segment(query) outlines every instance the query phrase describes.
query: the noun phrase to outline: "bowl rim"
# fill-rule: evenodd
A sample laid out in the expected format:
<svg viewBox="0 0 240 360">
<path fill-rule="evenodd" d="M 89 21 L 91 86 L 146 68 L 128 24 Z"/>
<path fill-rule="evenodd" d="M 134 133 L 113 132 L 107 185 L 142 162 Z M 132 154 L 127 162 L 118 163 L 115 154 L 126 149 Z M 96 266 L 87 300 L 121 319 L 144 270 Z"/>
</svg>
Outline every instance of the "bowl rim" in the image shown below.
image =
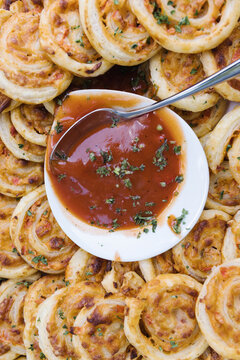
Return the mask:
<svg viewBox="0 0 240 360">
<path fill-rule="evenodd" d="M 119 230 L 112 233 L 104 229 L 100 229 L 82 222 L 65 209 L 63 205 L 58 198 L 53 189 L 50 178 L 46 169 L 47 158 L 45 159 L 44 174 L 46 191 L 49 204 L 55 218 L 59 225 L 69 238 L 81 248 L 95 256 L 109 260 L 126 261 L 138 261 L 150 258 L 162 253 L 168 250 L 179 243 L 191 230 L 198 220 L 204 208 L 208 193 L 209 183 L 209 171 L 206 156 L 199 140 L 190 126 L 177 114 L 169 108 L 165 108 L 174 116 L 182 131 L 185 145 L 185 167 L 184 182 L 180 189 L 179 195 L 169 204 L 160 216 L 163 220 L 154 233 L 150 231 L 146 234 L 142 233 L 139 239 L 136 235 L 142 228 L 134 229 L 135 236 L 129 234 L 134 231 L 124 230 Z M 120 96 L 136 98 L 140 100 L 140 107 L 149 104 L 154 103 L 155 101 L 140 95 L 117 90 L 95 89 L 85 89 L 70 92 L 67 96 L 76 95 L 85 96 L 88 94 L 92 96 L 95 94 L 107 94 L 114 93 Z M 181 215 L 182 209 L 186 209 L 188 212 L 181 234 L 174 233 L 167 224 L 167 216 L 172 214 L 177 217 Z M 46 151 L 46 158 L 48 155 L 48 151 Z M 54 127 L 54 121 L 52 127 Z"/>
</svg>

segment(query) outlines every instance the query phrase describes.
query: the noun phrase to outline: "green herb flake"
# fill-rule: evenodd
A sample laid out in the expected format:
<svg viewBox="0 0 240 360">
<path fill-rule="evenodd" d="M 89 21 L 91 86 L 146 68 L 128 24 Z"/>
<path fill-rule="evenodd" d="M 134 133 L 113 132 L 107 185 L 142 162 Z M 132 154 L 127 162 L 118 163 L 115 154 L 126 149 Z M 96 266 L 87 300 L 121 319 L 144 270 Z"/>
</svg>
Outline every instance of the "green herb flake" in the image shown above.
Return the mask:
<svg viewBox="0 0 240 360">
<path fill-rule="evenodd" d="M 231 148 L 232 147 L 229 143 L 229 145 L 227 145 L 226 150 L 227 153 Z"/>
<path fill-rule="evenodd" d="M 183 175 L 177 175 L 175 178 L 175 182 L 180 183 L 184 180 L 184 179 Z"/>
<path fill-rule="evenodd" d="M 103 163 L 105 164 L 111 161 L 112 161 L 113 158 L 112 153 L 111 151 L 107 152 L 109 151 L 102 151 L 101 149 L 100 153 L 103 159 Z"/>
<path fill-rule="evenodd" d="M 166 187 L 167 183 L 166 185 L 166 182 L 160 182 L 161 187 Z"/>
<path fill-rule="evenodd" d="M 147 207 L 151 207 L 156 205 L 156 203 L 152 202 L 145 202 L 145 206 Z"/>
<path fill-rule="evenodd" d="M 57 178 L 59 183 L 61 181 L 66 177 L 66 174 L 59 174 Z"/>
<path fill-rule="evenodd" d="M 34 347 L 33 344 L 30 344 L 30 347 L 28 349 L 32 351 L 34 351 Z"/>
<path fill-rule="evenodd" d="M 40 354 L 40 359 L 46 359 L 46 357 L 42 351 Z"/>
<path fill-rule="evenodd" d="M 163 129 L 163 128 L 159 123 L 156 128 L 158 132 L 159 131 L 162 131 Z"/>
<path fill-rule="evenodd" d="M 12 250 L 13 253 L 17 253 L 17 249 L 14 247 Z"/>
<path fill-rule="evenodd" d="M 32 212 L 29 210 L 28 209 L 27 214 L 28 216 L 32 216 Z"/>
<path fill-rule="evenodd" d="M 220 192 L 220 200 L 224 199 L 223 198 L 224 192 L 224 190 Z"/>
<path fill-rule="evenodd" d="M 132 184 L 129 178 L 125 178 L 127 179 L 123 179 L 123 180 L 125 187 L 129 188 L 130 190 L 132 188 Z"/>
<path fill-rule="evenodd" d="M 94 153 L 92 152 L 89 153 L 89 158 L 92 162 L 96 160 L 96 157 Z"/>
<path fill-rule="evenodd" d="M 94 274 L 90 271 L 88 271 L 84 274 L 87 276 L 90 276 Z"/>
<path fill-rule="evenodd" d="M 175 220 L 173 225 L 172 226 L 173 231 L 178 234 L 182 233 L 181 232 L 181 224 L 185 218 L 188 213 L 188 211 L 183 208 L 182 210 L 182 214 L 178 217 Z"/>
<path fill-rule="evenodd" d="M 170 344 L 172 348 L 174 348 L 178 346 L 178 344 L 174 341 L 170 341 Z"/>
<path fill-rule="evenodd" d="M 108 176 L 110 174 L 110 170 L 105 166 L 101 166 L 103 167 L 99 167 L 96 171 L 96 173 L 100 175 L 100 177 Z"/>
<path fill-rule="evenodd" d="M 181 146 L 174 146 L 174 152 L 176 155 L 180 155 L 181 153 Z"/>
<path fill-rule="evenodd" d="M 24 146 L 24 144 L 18 144 L 18 146 L 21 150 Z"/>
<path fill-rule="evenodd" d="M 113 197 L 111 198 L 106 199 L 106 202 L 105 200 L 106 204 L 114 204 L 115 203 L 115 199 Z"/>
<path fill-rule="evenodd" d="M 155 153 L 155 157 L 153 157 L 153 164 L 158 167 L 159 167 L 160 170 L 163 170 L 167 165 L 167 161 L 163 154 L 164 152 L 169 150 L 169 147 L 167 143 L 167 139 L 165 139 L 162 145 L 159 147 Z"/>
<path fill-rule="evenodd" d="M 63 320 L 65 319 L 64 312 L 60 309 L 59 308 L 58 313 L 59 317 Z"/>
<path fill-rule="evenodd" d="M 131 47 L 131 49 L 136 49 L 137 48 L 137 44 L 133 44 Z"/>
<path fill-rule="evenodd" d="M 57 100 L 56 98 L 56 101 L 57 105 L 61 106 L 62 104 L 62 100 L 58 98 Z"/>
<path fill-rule="evenodd" d="M 63 130 L 63 125 L 58 121 L 57 120 L 57 125 L 55 127 L 56 133 L 58 134 L 62 132 Z"/>
<path fill-rule="evenodd" d="M 39 256 L 35 256 L 32 260 L 32 262 L 36 263 L 37 264 L 40 262 L 45 265 L 48 265 L 48 262 L 45 256 L 41 255 L 37 255 Z"/>
<path fill-rule="evenodd" d="M 112 120 L 111 128 L 117 127 L 117 125 L 120 119 L 116 117 L 115 118 L 113 115 Z"/>
</svg>

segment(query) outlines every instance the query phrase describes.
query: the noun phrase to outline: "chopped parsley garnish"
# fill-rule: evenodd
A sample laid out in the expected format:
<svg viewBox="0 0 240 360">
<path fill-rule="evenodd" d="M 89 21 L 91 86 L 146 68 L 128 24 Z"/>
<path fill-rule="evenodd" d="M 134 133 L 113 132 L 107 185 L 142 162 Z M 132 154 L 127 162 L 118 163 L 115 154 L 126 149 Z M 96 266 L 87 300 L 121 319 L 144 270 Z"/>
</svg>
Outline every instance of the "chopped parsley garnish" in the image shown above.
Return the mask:
<svg viewBox="0 0 240 360">
<path fill-rule="evenodd" d="M 81 47 L 84 47 L 84 43 L 82 39 L 82 36 L 80 39 L 76 40 L 75 41 L 75 42 L 80 44 Z"/>
<path fill-rule="evenodd" d="M 101 149 L 100 153 L 103 159 L 103 163 L 106 164 L 108 162 L 112 161 L 113 158 L 112 153 L 111 151 L 107 152 L 109 151 L 102 151 Z"/>
<path fill-rule="evenodd" d="M 118 28 L 120 27 L 117 27 L 114 32 L 114 36 L 117 36 L 115 35 L 123 33 L 123 30 L 121 29 Z"/>
<path fill-rule="evenodd" d="M 46 359 L 46 357 L 42 351 L 40 354 L 40 359 Z"/>
<path fill-rule="evenodd" d="M 15 283 L 18 285 L 23 285 L 27 287 L 28 289 L 31 283 L 27 281 L 22 281 L 20 282 Z"/>
<path fill-rule="evenodd" d="M 41 264 L 48 265 L 48 263 L 46 257 L 42 255 L 37 255 L 39 256 L 35 256 L 32 260 L 32 262 L 36 263 L 37 265 L 40 261 L 41 262 L 43 263 Z"/>
<path fill-rule="evenodd" d="M 56 98 L 57 105 L 61 106 L 62 104 L 62 100 L 58 98 L 57 100 Z"/>
<path fill-rule="evenodd" d="M 132 188 L 132 184 L 129 178 L 125 178 L 127 179 L 123 179 L 123 180 L 125 187 L 130 188 Z"/>
<path fill-rule="evenodd" d="M 229 143 L 229 145 L 227 145 L 226 150 L 227 153 L 231 148 L 232 147 Z"/>
<path fill-rule="evenodd" d="M 109 169 L 105 166 L 101 166 L 103 167 L 99 167 L 96 171 L 96 173 L 100 175 L 101 177 L 108 176 L 110 173 L 110 169 Z"/>
<path fill-rule="evenodd" d="M 224 192 L 224 190 L 220 192 L 220 200 L 224 199 L 223 198 Z"/>
<path fill-rule="evenodd" d="M 169 20 L 167 15 L 161 13 L 161 8 L 158 7 L 156 3 L 154 3 L 154 6 L 153 15 L 157 22 L 157 24 L 170 24 Z"/>
<path fill-rule="evenodd" d="M 199 69 L 200 66 L 196 67 L 198 68 L 192 68 L 192 70 L 190 72 L 191 76 L 192 75 L 196 74 Z"/>
<path fill-rule="evenodd" d="M 66 174 L 59 174 L 58 176 L 58 180 L 59 182 L 63 180 L 66 176 Z"/>
<path fill-rule="evenodd" d="M 17 253 L 17 249 L 15 248 L 13 248 L 12 251 L 13 253 Z"/>
<path fill-rule="evenodd" d="M 113 220 L 112 223 L 112 229 L 108 231 L 110 232 L 114 232 L 114 230 L 120 227 L 120 226 L 117 221 L 119 220 L 117 218 Z"/>
<path fill-rule="evenodd" d="M 184 25 L 190 25 L 190 23 L 188 17 L 189 16 L 184 16 L 186 17 L 182 18 L 178 25 L 175 25 L 175 30 L 180 33 L 182 32 L 181 26 Z"/>
<path fill-rule="evenodd" d="M 147 207 L 151 207 L 157 205 L 153 202 L 145 202 L 145 206 Z"/>
<path fill-rule="evenodd" d="M 146 211 L 144 212 L 140 212 L 135 215 L 133 219 L 134 219 L 135 224 L 141 226 L 146 226 L 151 224 L 152 226 L 152 232 L 156 232 L 155 231 L 157 227 L 157 221 L 152 214 L 152 212 L 150 211 Z"/>
<path fill-rule="evenodd" d="M 176 155 L 180 155 L 181 153 L 181 146 L 174 146 L 174 152 Z"/>
<path fill-rule="evenodd" d="M 137 48 L 137 44 L 134 44 L 130 47 L 133 49 Z"/>
<path fill-rule="evenodd" d="M 79 29 L 80 27 L 80 25 L 76 26 L 72 26 L 71 29 L 72 30 Z"/>
<path fill-rule="evenodd" d="M 159 123 L 156 128 L 158 132 L 159 131 L 162 131 L 163 129 L 163 128 Z"/>
<path fill-rule="evenodd" d="M 106 202 L 105 200 L 106 204 L 114 204 L 115 200 L 113 197 L 111 198 L 106 199 Z"/>
<path fill-rule="evenodd" d="M 169 150 L 169 147 L 167 143 L 167 139 L 165 139 L 164 142 L 158 149 L 155 153 L 155 157 L 153 157 L 153 164 L 158 167 L 159 167 L 160 170 L 163 170 L 167 165 L 167 161 L 163 154 L 164 152 Z"/>
<path fill-rule="evenodd" d="M 18 146 L 20 149 L 24 147 L 24 144 L 18 144 Z"/>
<path fill-rule="evenodd" d="M 56 124 L 55 129 L 58 134 L 62 132 L 63 128 L 63 126 L 58 120 L 57 122 L 57 126 Z"/>
<path fill-rule="evenodd" d="M 98 206 L 95 205 L 93 205 L 89 207 L 91 211 L 92 210 L 94 209 Z"/>
<path fill-rule="evenodd" d="M 89 153 L 89 158 L 92 162 L 96 160 L 96 157 L 94 153 L 92 152 Z"/>
<path fill-rule="evenodd" d="M 59 308 L 58 313 L 59 317 L 63 320 L 65 319 L 64 312 L 60 309 Z"/>
<path fill-rule="evenodd" d="M 166 185 L 166 182 L 160 182 L 161 187 L 166 187 L 167 183 Z"/>
<path fill-rule="evenodd" d="M 175 178 L 175 180 L 177 183 L 181 183 L 184 179 L 183 175 L 177 175 Z"/>
<path fill-rule="evenodd" d="M 33 344 L 30 344 L 30 347 L 28 349 L 32 351 L 34 351 L 34 347 Z"/>
<path fill-rule="evenodd" d="M 174 341 L 170 341 L 170 344 L 172 348 L 174 348 L 178 346 L 178 344 Z"/>
<path fill-rule="evenodd" d="M 116 127 L 117 127 L 117 125 L 120 119 L 116 117 L 114 117 L 113 115 L 112 120 L 111 128 Z"/>
<path fill-rule="evenodd" d="M 90 276 L 94 274 L 90 271 L 88 271 L 84 274 L 87 276 Z"/>
<path fill-rule="evenodd" d="M 28 209 L 27 214 L 28 216 L 32 216 L 32 212 L 29 210 Z"/>
<path fill-rule="evenodd" d="M 103 336 L 102 329 L 101 328 L 97 328 L 98 336 Z"/>
<path fill-rule="evenodd" d="M 175 233 L 180 234 L 181 232 L 181 224 L 182 222 L 185 218 L 188 213 L 188 211 L 183 208 L 182 210 L 182 214 L 174 220 L 174 222 L 172 226 L 172 228 Z"/>
</svg>

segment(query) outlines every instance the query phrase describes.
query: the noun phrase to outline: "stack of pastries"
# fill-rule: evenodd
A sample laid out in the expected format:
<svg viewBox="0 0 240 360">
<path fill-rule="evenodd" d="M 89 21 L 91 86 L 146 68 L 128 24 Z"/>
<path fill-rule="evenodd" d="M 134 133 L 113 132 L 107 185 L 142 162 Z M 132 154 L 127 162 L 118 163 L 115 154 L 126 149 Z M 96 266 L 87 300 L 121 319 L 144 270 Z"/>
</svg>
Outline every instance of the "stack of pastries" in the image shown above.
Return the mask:
<svg viewBox="0 0 240 360">
<path fill-rule="evenodd" d="M 162 99 L 178 92 L 240 58 L 240 0 L 79 0 L 4 0 L 0 0 L 0 283 L 0 360 L 26 359 L 31 360 L 145 360 L 240 359 L 240 126 L 240 105 L 226 114 L 229 101 L 240 102 L 240 78 L 234 79 L 175 103 L 172 109 L 186 120 L 200 139 L 209 163 L 210 179 L 209 194 L 204 211 L 192 231 L 174 248 L 154 258 L 132 263 L 113 262 L 98 258 L 77 247 L 64 233 L 51 212 L 44 187 L 43 166 L 48 133 L 56 131 L 52 125 L 56 106 L 60 106 L 65 95 L 73 89 L 100 88 L 126 90 L 156 99 Z"/>
</svg>

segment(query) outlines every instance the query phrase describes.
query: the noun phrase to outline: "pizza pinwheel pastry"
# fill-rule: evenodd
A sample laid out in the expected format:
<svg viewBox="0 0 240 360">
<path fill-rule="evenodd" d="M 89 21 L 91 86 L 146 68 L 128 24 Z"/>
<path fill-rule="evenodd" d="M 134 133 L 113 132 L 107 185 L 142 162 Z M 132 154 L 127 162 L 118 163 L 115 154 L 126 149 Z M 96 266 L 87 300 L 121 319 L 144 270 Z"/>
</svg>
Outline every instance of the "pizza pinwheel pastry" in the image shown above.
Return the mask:
<svg viewBox="0 0 240 360">
<path fill-rule="evenodd" d="M 142 276 L 138 262 L 119 262 L 115 261 L 111 262 L 109 261 L 107 265 L 104 277 L 102 282 L 101 282 L 105 290 L 109 293 L 116 293 L 120 292 L 127 296 L 135 296 L 136 294 L 143 285 L 145 283 Z"/>
<path fill-rule="evenodd" d="M 25 326 L 23 336 L 24 343 L 28 360 L 37 360 L 41 359 L 41 354 L 42 352 L 39 346 L 39 342 L 38 331 L 36 327 L 36 318 L 39 305 L 47 298 L 52 295 L 56 291 L 64 287 L 65 288 L 66 284 L 62 275 L 46 275 L 31 285 L 25 298 L 24 309 L 24 318 Z"/>
<path fill-rule="evenodd" d="M 50 130 L 53 120 L 53 115 L 47 110 L 45 106 L 41 105 L 31 105 L 24 104 L 13 110 L 10 114 L 11 121 L 14 127 L 19 134 L 27 141 L 37 145 L 46 146 L 47 136 Z"/>
<path fill-rule="evenodd" d="M 199 53 L 205 50 L 211 49 L 217 46 L 222 42 L 230 35 L 237 23 L 240 14 L 239 1 L 237 0 L 232 1 L 216 0 L 192 0 L 194 1 L 176 0 L 171 1 L 163 0 L 158 0 L 154 2 L 147 0 L 129 0 L 132 10 L 139 20 L 139 21 L 147 30 L 152 37 L 158 41 L 160 45 L 169 50 L 181 53 Z"/>
<path fill-rule="evenodd" d="M 143 276 L 146 281 L 149 281 L 156 277 L 156 276 L 160 274 L 171 273 L 175 273 L 176 271 L 174 267 L 173 257 L 172 254 L 172 250 L 169 250 L 165 252 L 150 259 L 139 261 L 139 266 Z"/>
<path fill-rule="evenodd" d="M 12 100 L 12 99 L 5 95 L 0 92 L 0 113 L 6 112 L 10 111 L 20 105 L 20 103 L 16 101 Z"/>
<path fill-rule="evenodd" d="M 232 359 L 240 359 L 239 342 L 239 310 L 238 301 L 239 297 L 240 259 L 235 259 L 224 263 L 219 266 L 214 268 L 204 284 L 197 300 L 196 313 L 199 325 L 210 346 L 219 354 L 225 358 Z"/>
<path fill-rule="evenodd" d="M 172 107 L 172 110 L 182 117 L 191 127 L 194 131 L 198 137 L 202 137 L 211 131 L 221 119 L 225 113 L 227 108 L 228 102 L 221 98 L 214 106 L 202 111 L 197 112 L 185 111 L 175 107 Z"/>
<path fill-rule="evenodd" d="M 44 52 L 40 47 L 39 38 L 39 24 L 40 16 L 38 12 L 13 13 L 2 10 L 0 17 L 0 24 L 1 28 L 0 39 L 0 51 L 1 55 L 0 62 L 0 86 L 1 92 L 15 100 L 30 104 L 38 104 L 52 99 L 64 91 L 69 85 L 72 79 L 72 75 L 64 70 L 58 67 L 49 60 Z"/>
<path fill-rule="evenodd" d="M 154 85 L 157 86 L 157 91 L 156 95 L 161 99 L 164 99 L 173 95 L 189 87 L 202 80 L 205 76 L 204 71 L 199 56 L 194 54 L 181 54 L 161 49 L 160 52 L 150 59 L 150 65 L 149 63 L 151 80 Z M 219 95 L 213 90 L 208 89 L 206 90 L 176 102 L 172 105 L 183 110 L 196 112 L 205 110 L 215 105 L 219 99 Z"/>
<path fill-rule="evenodd" d="M 27 293 L 29 287 L 31 283 L 39 278 L 39 274 L 35 274 L 30 277 L 26 278 L 20 278 L 13 280 L 9 280 L 1 284 L 0 289 L 0 343 L 7 346 L 10 346 L 12 351 L 18 354 L 25 354 L 25 348 L 23 342 L 23 335 L 24 323 L 23 312 L 24 300 Z"/>
<path fill-rule="evenodd" d="M 82 308 L 90 309 L 94 306 L 99 298 L 104 298 L 105 292 L 101 286 L 94 282 L 87 281 L 77 283 L 72 286 L 68 286 L 57 291 L 49 297 L 38 307 L 38 311 L 36 315 L 36 325 L 38 329 L 39 337 L 39 343 L 41 350 L 47 359 L 53 359 L 64 360 L 68 357 L 72 357 L 73 360 L 78 360 L 79 358 L 73 346 L 73 339 L 76 335 L 75 334 L 74 322 Z M 101 318 L 97 319 L 101 324 Z"/>
<path fill-rule="evenodd" d="M 72 257 L 67 266 L 65 274 L 65 279 L 71 283 L 71 284 L 85 280 L 88 280 L 98 282 L 98 283 L 102 281 L 107 265 L 107 261 L 90 254 L 82 249 L 78 249 Z"/>
<path fill-rule="evenodd" d="M 223 259 L 224 261 L 228 261 L 236 258 L 240 258 L 240 211 L 238 211 L 233 218 L 233 219 L 228 222 L 228 227 L 226 231 L 222 252 L 223 254 Z"/>
<path fill-rule="evenodd" d="M 240 186 L 235 180 L 230 170 L 229 169 L 229 165 L 228 161 L 224 161 L 218 168 L 218 172 L 216 174 L 210 173 L 210 178 L 209 191 L 206 206 L 207 209 L 212 209 L 221 210 L 228 213 L 228 214 L 233 215 L 240 209 Z"/>
<path fill-rule="evenodd" d="M 0 161 L 1 165 L 0 174 L 0 193 L 13 197 L 20 197 L 25 195 L 43 183 L 43 166 L 37 163 L 16 158 L 0 140 Z"/>
<path fill-rule="evenodd" d="M 143 356 L 150 360 L 169 359 L 195 359 L 205 351 L 208 345 L 205 339 L 201 333 L 196 320 L 195 311 L 195 307 L 197 298 L 201 289 L 201 284 L 189 276 L 181 274 L 162 274 L 145 284 L 136 298 L 127 298 L 126 301 L 128 308 L 126 314 L 124 326 L 125 333 L 129 341 L 137 350 Z"/>
<path fill-rule="evenodd" d="M 227 153 L 227 154 L 229 161 L 229 168 L 234 178 L 239 185 L 240 185 L 240 141 L 240 133 L 238 132 L 234 137 L 232 142 L 231 147 Z"/>
<path fill-rule="evenodd" d="M 9 112 L 4 114 L 0 115 L 0 137 L 3 143 L 16 158 L 22 159 L 35 162 L 43 162 L 45 154 L 45 147 L 38 145 L 28 141 L 21 136 L 16 129 L 13 124 L 11 120 L 11 116 Z"/>
<path fill-rule="evenodd" d="M 135 359 L 138 357 L 136 350 L 131 347 L 124 332 L 124 325 L 125 304 L 124 299 L 120 294 L 116 294 L 103 298 L 97 299 L 95 303 L 92 307 L 84 307 L 79 313 L 74 323 L 74 328 L 73 345 L 76 352 L 80 359 L 93 360 L 97 358 L 102 360 Z"/>
<path fill-rule="evenodd" d="M 80 18 L 84 31 L 93 47 L 106 59 L 110 62 L 115 64 L 129 66 L 141 63 L 152 57 L 159 49 L 157 43 L 153 40 L 144 27 L 139 23 L 138 19 L 133 13 L 128 0 L 103 0 L 99 1 L 95 0 L 83 0 L 79 2 L 80 10 Z"/>
<path fill-rule="evenodd" d="M 77 248 L 77 246 L 63 233 L 55 219 L 50 209 L 47 199 L 44 185 L 43 185 L 21 199 L 13 213 L 10 225 L 10 232 L 14 245 L 26 262 L 36 269 L 48 273 L 60 273 L 64 271 L 66 266 Z"/>
<path fill-rule="evenodd" d="M 232 142 L 234 138 L 238 135 L 240 128 L 240 106 L 237 106 L 231 111 L 225 114 L 213 130 L 209 134 L 209 136 L 204 147 L 210 169 L 215 173 L 218 171 L 218 168 L 228 153 L 232 146 L 231 142 Z M 235 145 L 238 151 L 239 150 L 238 145 Z"/>
<path fill-rule="evenodd" d="M 9 229 L 9 225 L 12 213 L 17 205 L 17 201 L 13 198 L 5 196 L 0 194 L 0 277 L 7 278 L 15 278 L 27 276 L 32 274 L 36 272 L 36 270 L 29 266 L 21 257 L 14 246 L 10 236 Z"/>
<path fill-rule="evenodd" d="M 228 38 L 216 48 L 211 51 L 204 52 L 201 57 L 202 63 L 207 76 L 209 76 L 230 64 L 240 58 L 240 46 L 239 42 L 240 34 L 240 23 L 238 23 L 236 27 Z M 214 86 L 215 90 L 220 94 L 226 99 L 239 102 L 240 100 L 240 77 L 235 77 L 235 78 L 223 83 Z"/>
<path fill-rule="evenodd" d="M 223 261 L 223 257 L 222 250 L 228 221 L 232 218 L 228 214 L 218 210 L 204 210 L 198 222 L 188 235 L 177 245 L 173 248 L 173 252 L 175 267 L 179 272 L 187 274 L 193 277 L 199 281 L 204 282 L 214 266 L 220 265 Z"/>
<path fill-rule="evenodd" d="M 70 0 L 63 2 L 60 0 L 45 0 L 44 5 L 44 10 L 41 15 L 40 28 L 40 41 L 43 48 L 54 63 L 71 72 L 78 76 L 89 77 L 101 75 L 111 68 L 113 65 L 101 57 L 92 46 L 83 30 L 80 20 L 79 13 L 79 5 L 77 0 Z"/>
</svg>

